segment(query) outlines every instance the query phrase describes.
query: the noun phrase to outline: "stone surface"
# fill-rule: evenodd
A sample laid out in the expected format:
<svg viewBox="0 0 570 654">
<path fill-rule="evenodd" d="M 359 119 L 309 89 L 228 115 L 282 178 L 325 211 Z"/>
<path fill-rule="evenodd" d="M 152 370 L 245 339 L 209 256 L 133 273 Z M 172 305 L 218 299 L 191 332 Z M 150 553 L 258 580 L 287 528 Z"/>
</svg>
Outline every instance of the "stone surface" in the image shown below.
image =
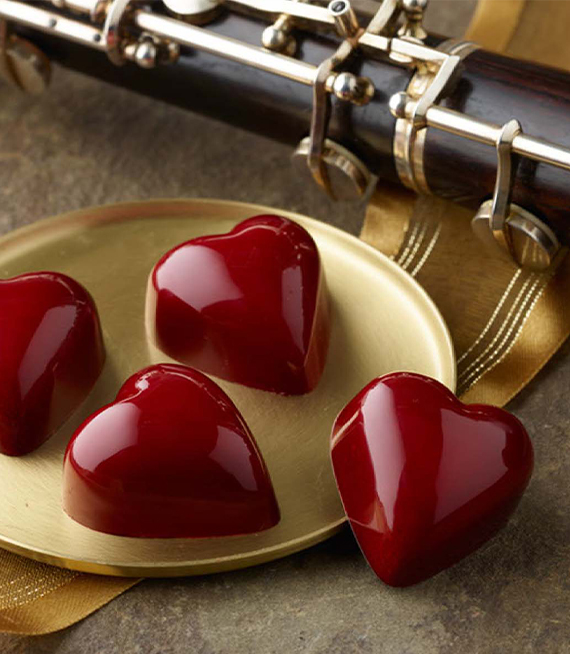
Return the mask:
<svg viewBox="0 0 570 654">
<path fill-rule="evenodd" d="M 524 653 L 558 654 L 570 651 L 570 468 L 568 388 L 570 384 L 570 348 L 568 344 L 510 407 L 522 419 L 535 443 L 536 467 L 532 481 L 510 525 L 486 547 L 453 568 L 416 587 L 397 591 L 381 584 L 367 566 L 349 532 L 285 560 L 243 571 L 199 578 L 145 581 L 80 623 L 60 633 L 36 638 L 0 637 L 2 654 L 110 654 L 116 652 L 148 654 L 190 652 L 205 654 L 298 654 L 369 654 Z M 253 201 L 300 211 L 357 233 L 362 219 L 363 207 L 338 207 L 326 201 L 316 189 L 301 186 L 288 164 L 289 149 L 58 69 L 50 92 L 38 100 L 23 97 L 0 85 L 0 230 L 5 231 L 50 215 L 99 203 L 155 197 L 203 196 Z M 443 33 L 451 11 L 462 14 L 473 5 L 469 2 L 445 2 L 439 20 L 433 12 L 432 28 Z"/>
</svg>

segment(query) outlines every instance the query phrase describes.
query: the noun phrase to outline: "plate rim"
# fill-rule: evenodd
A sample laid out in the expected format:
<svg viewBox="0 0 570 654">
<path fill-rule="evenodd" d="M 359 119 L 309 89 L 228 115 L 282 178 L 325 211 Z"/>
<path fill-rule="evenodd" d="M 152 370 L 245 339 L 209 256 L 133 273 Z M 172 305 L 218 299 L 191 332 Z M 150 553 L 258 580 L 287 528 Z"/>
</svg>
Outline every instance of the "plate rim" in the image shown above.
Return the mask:
<svg viewBox="0 0 570 654">
<path fill-rule="evenodd" d="M 435 302 L 419 282 L 393 260 L 375 247 L 358 237 L 336 226 L 291 210 L 274 207 L 262 204 L 231 200 L 211 198 L 170 198 L 166 197 L 134 201 L 124 201 L 90 206 L 51 216 L 37 219 L 32 223 L 12 230 L 0 236 L 0 251 L 12 240 L 24 236 L 29 232 L 46 231 L 53 225 L 63 225 L 79 217 L 85 218 L 85 213 L 90 211 L 97 212 L 106 210 L 142 207 L 149 207 L 162 204 L 172 206 L 178 205 L 182 207 L 191 204 L 200 204 L 204 205 L 221 204 L 245 208 L 249 207 L 259 209 L 262 213 L 281 212 L 290 216 L 294 216 L 320 229 L 334 233 L 349 241 L 354 246 L 364 249 L 371 256 L 379 258 L 401 278 L 412 285 L 430 308 L 439 325 L 445 338 L 447 350 L 453 365 L 448 386 L 455 392 L 457 385 L 456 354 L 449 328 Z"/>
<path fill-rule="evenodd" d="M 23 241 L 24 247 L 30 233 L 49 236 L 54 234 L 54 230 L 63 229 L 71 223 L 77 223 L 77 227 L 91 223 L 102 223 L 124 220 L 124 213 L 146 208 L 156 217 L 162 208 L 178 208 L 181 212 L 195 210 L 198 206 L 221 205 L 251 210 L 264 214 L 279 214 L 329 233 L 336 239 L 340 238 L 352 248 L 357 248 L 359 253 L 365 252 L 371 259 L 379 262 L 422 299 L 443 339 L 446 357 L 451 368 L 445 372 L 449 378 L 444 382 L 452 391 L 456 390 L 456 357 L 450 331 L 435 303 L 418 281 L 385 254 L 356 236 L 336 226 L 294 211 L 256 203 L 212 198 L 154 198 L 145 200 L 117 202 L 91 206 L 35 220 L 30 224 L 12 230 L 0 236 L 0 253 L 18 241 Z M 71 570 L 106 575 L 140 577 L 188 576 L 242 568 L 287 556 L 323 541 L 337 533 L 346 525 L 348 519 L 344 517 L 306 535 L 287 541 L 279 546 L 264 547 L 240 553 L 203 559 L 188 568 L 188 563 L 158 562 L 150 566 L 143 564 L 121 563 L 109 564 L 97 559 L 69 559 L 43 548 L 31 548 L 13 538 L 0 534 L 0 547 L 28 558 Z M 111 214 L 101 218 L 101 212 Z"/>
</svg>

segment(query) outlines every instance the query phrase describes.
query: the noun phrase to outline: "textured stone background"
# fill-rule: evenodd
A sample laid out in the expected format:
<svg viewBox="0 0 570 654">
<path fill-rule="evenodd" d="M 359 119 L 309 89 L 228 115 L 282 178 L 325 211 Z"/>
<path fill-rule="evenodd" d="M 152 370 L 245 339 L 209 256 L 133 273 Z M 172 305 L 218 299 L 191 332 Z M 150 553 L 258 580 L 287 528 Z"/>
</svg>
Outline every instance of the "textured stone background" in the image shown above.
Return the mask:
<svg viewBox="0 0 570 654">
<path fill-rule="evenodd" d="M 485 549 L 433 579 L 409 590 L 393 590 L 382 585 L 366 566 L 349 532 L 287 559 L 249 570 L 200 578 L 145 581 L 70 630 L 34 639 L 0 636 L 0 651 L 7 653 L 107 654 L 113 652 L 221 654 L 239 652 L 266 654 L 287 652 L 400 654 L 525 652 L 556 653 L 570 652 L 570 582 L 570 468 L 568 387 L 570 382 L 570 350 L 568 345 L 510 407 L 527 425 L 536 446 L 536 470 L 532 483 L 512 523 Z M 204 196 L 254 201 L 301 211 L 357 233 L 364 213 L 362 207 L 335 207 L 317 191 L 301 185 L 288 165 L 289 149 L 58 69 L 50 92 L 38 100 L 28 99 L 0 86 L 0 230 L 5 231 L 52 214 L 100 203 L 156 197 Z M 465 24 L 473 2 L 442 2 L 431 11 L 431 29 L 450 35 Z"/>
</svg>

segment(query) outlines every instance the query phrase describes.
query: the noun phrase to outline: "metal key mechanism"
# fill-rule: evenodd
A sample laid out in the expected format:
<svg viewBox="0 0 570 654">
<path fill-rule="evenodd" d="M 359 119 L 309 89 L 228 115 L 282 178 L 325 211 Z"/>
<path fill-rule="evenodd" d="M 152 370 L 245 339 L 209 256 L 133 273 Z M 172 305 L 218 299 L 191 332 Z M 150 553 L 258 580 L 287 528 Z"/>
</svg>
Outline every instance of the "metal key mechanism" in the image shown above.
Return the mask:
<svg viewBox="0 0 570 654">
<path fill-rule="evenodd" d="M 329 11 L 335 21 L 339 34 L 345 38 L 333 56 L 326 60 L 318 67 L 313 87 L 313 107 L 310 136 L 302 140 L 292 157 L 294 163 L 302 168 L 306 166 L 319 186 L 332 198 L 338 200 L 351 200 L 360 198 L 365 194 L 371 179 L 370 171 L 354 154 L 339 144 L 326 137 L 330 111 L 329 85 L 337 98 L 358 105 L 365 105 L 374 94 L 374 89 L 368 78 L 359 78 L 348 72 L 334 73 L 335 69 L 348 59 L 358 45 L 358 38 L 362 31 L 348 0 L 333 0 L 329 5 Z"/>
<path fill-rule="evenodd" d="M 0 17 L 0 77 L 13 86 L 29 94 L 36 95 L 40 94 L 48 87 L 51 76 L 51 68 L 49 60 L 39 49 L 26 40 L 11 34 L 8 22 Z"/>
<path fill-rule="evenodd" d="M 197 25 L 203 25 L 209 22 L 217 16 L 222 6 L 221 0 L 163 0 L 164 5 L 173 13 L 181 18 L 186 22 Z"/>
<path fill-rule="evenodd" d="M 436 66 L 419 66 L 410 81 L 406 91 L 397 93 L 389 99 L 389 107 L 393 116 L 397 119 L 394 134 L 393 150 L 396 169 L 403 184 L 418 193 L 432 194 L 424 172 L 424 152 L 428 126 L 427 119 L 427 112 L 439 103 L 442 98 L 449 94 L 461 69 L 461 62 L 479 47 L 470 41 L 458 41 L 450 39 L 439 45 L 438 50 L 442 55 L 442 62 Z"/>
<path fill-rule="evenodd" d="M 320 186 L 335 198 L 362 197 L 372 176 L 366 165 L 381 170 L 367 151 L 366 164 L 358 158 L 371 144 L 362 141 L 362 151 L 349 151 L 359 140 L 336 143 L 327 134 L 333 96 L 356 107 L 353 111 L 343 112 L 344 134 L 350 133 L 351 124 L 367 124 L 357 107 L 371 101 L 377 106 L 384 100 L 381 87 L 376 94 L 370 80 L 347 71 L 346 61 L 357 49 L 365 62 L 369 59 L 373 69 L 395 62 L 410 71 L 408 87 L 391 97 L 390 109 L 396 120 L 391 153 L 401 182 L 420 193 L 431 193 L 424 147 L 431 129 L 496 148 L 500 158 L 517 156 L 570 172 L 570 148 L 514 129 L 511 141 L 506 130 L 498 141 L 502 127 L 481 116 L 472 116 L 441 103 L 455 90 L 466 58 L 476 49 L 472 43 L 445 43 L 435 47 L 426 39 L 422 21 L 428 0 L 382 0 L 365 28 L 361 28 L 347 0 L 334 0 L 327 7 L 305 0 L 37 0 L 0 0 L 0 18 L 11 25 L 37 31 L 105 54 L 118 66 L 134 60 L 142 69 L 175 61 L 181 48 L 186 60 L 195 52 L 218 57 L 314 89 L 310 135 L 301 141 L 294 157 Z M 545 222 L 512 203 L 500 184 L 494 202 L 483 204 L 474 222 L 476 230 L 485 233 L 519 264 L 543 270 L 554 260 L 559 247 L 557 238 Z M 0 75 L 21 88 L 39 89 L 45 85 L 49 66 L 40 51 L 32 51 L 27 41 L 10 38 L 4 25 L 4 35 L 0 45 Z M 241 15 L 237 23 L 262 20 L 269 26 L 264 32 L 263 47 L 242 39 L 238 28 L 234 38 L 219 30 L 200 27 L 213 18 L 210 10 L 219 8 Z M 330 56 L 318 67 L 308 58 L 302 48 L 292 57 L 290 39 L 296 30 L 319 34 L 319 40 Z M 501 202 L 511 210 L 503 218 L 503 227 L 498 229 Z M 382 129 L 387 130 L 390 121 L 383 121 Z M 499 172 L 498 181 L 505 180 L 505 173 Z"/>
<path fill-rule="evenodd" d="M 359 199 L 364 196 L 371 183 L 372 175 L 366 165 L 348 149 L 330 139 L 324 139 L 320 154 L 320 166 L 324 169 L 328 186 L 324 190 L 337 201 L 350 201 Z M 310 151 L 310 138 L 308 136 L 300 142 L 292 156 L 292 161 L 294 165 L 301 174 L 306 173 L 308 169 L 307 163 Z"/>
<path fill-rule="evenodd" d="M 296 39 L 291 34 L 295 26 L 294 18 L 289 14 L 282 13 L 274 23 L 266 28 L 262 34 L 262 43 L 263 47 L 271 51 L 293 56 L 295 54 L 297 47 Z"/>
<path fill-rule="evenodd" d="M 511 202 L 512 190 L 518 163 L 512 152 L 514 139 L 523 132 L 517 120 L 511 120 L 502 127 L 496 140 L 498 166 L 493 198 L 484 202 L 479 209 L 472 221 L 473 231 L 484 243 L 499 250 L 504 256 L 508 256 L 520 267 L 535 271 L 545 271 L 553 264 L 560 249 L 560 244 L 554 232 L 541 220 L 529 211 Z"/>
<path fill-rule="evenodd" d="M 68 9 L 75 13 L 82 14 L 87 14 L 93 22 L 103 22 L 109 4 L 111 0 L 51 0 L 53 5 L 60 9 Z"/>
<path fill-rule="evenodd" d="M 398 33 L 399 37 L 414 39 L 418 41 L 422 41 L 427 37 L 427 33 L 423 27 L 423 21 L 424 13 L 428 5 L 428 0 L 402 0 L 401 4 L 405 15 L 405 21 Z"/>
<path fill-rule="evenodd" d="M 131 21 L 131 12 L 135 11 L 141 0 L 111 0 L 107 8 L 103 31 L 103 39 L 106 49 L 107 55 L 112 63 L 119 66 L 124 64 L 126 60 L 133 61 L 143 68 L 154 68 L 157 64 L 174 63 L 179 55 L 179 46 L 170 39 L 160 37 L 144 31 L 136 38 L 130 37 L 126 28 Z"/>
</svg>

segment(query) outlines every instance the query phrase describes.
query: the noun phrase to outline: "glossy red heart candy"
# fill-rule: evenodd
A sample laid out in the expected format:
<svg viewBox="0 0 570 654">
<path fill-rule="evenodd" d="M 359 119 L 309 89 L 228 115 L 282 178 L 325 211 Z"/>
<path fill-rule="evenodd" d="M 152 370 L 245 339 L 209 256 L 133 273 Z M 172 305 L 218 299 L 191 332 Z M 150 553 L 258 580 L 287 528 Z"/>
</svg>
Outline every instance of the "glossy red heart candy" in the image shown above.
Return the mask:
<svg viewBox="0 0 570 654">
<path fill-rule="evenodd" d="M 328 301 L 324 277 L 316 245 L 305 229 L 286 218 L 268 215 L 244 220 L 227 234 L 200 237 L 179 245 L 162 257 L 151 274 L 147 299 L 147 324 L 151 340 L 168 356 L 221 378 L 248 386 L 289 395 L 304 394 L 317 385 L 325 364 L 329 335 Z"/>
<path fill-rule="evenodd" d="M 130 377 L 121 388 L 114 402 L 91 416 L 78 429 L 69 443 L 64 460 L 63 505 L 66 512 L 79 523 L 96 530 L 121 536 L 167 538 L 228 536 L 256 532 L 272 527 L 279 521 L 279 513 L 270 478 L 260 453 L 244 420 L 230 399 L 215 383 L 199 372 L 183 366 L 163 364 L 147 368 Z"/>
<path fill-rule="evenodd" d="M 104 360 L 104 351 L 97 312 L 91 296 L 79 283 L 64 275 L 51 272 L 37 272 L 0 281 L 0 452 L 16 456 L 31 452 L 51 436 L 84 400 L 100 374 Z"/>
<path fill-rule="evenodd" d="M 331 444 L 332 463 L 340 495 L 352 528 L 364 555 L 375 572 L 383 581 L 393 586 L 406 586 L 422 581 L 455 563 L 479 547 L 497 532 L 515 508 L 530 479 L 533 466 L 532 444 L 522 424 L 512 415 L 498 408 L 482 405 L 464 405 L 440 383 L 418 374 L 394 373 L 372 381 L 344 408 L 335 421 Z"/>
</svg>

